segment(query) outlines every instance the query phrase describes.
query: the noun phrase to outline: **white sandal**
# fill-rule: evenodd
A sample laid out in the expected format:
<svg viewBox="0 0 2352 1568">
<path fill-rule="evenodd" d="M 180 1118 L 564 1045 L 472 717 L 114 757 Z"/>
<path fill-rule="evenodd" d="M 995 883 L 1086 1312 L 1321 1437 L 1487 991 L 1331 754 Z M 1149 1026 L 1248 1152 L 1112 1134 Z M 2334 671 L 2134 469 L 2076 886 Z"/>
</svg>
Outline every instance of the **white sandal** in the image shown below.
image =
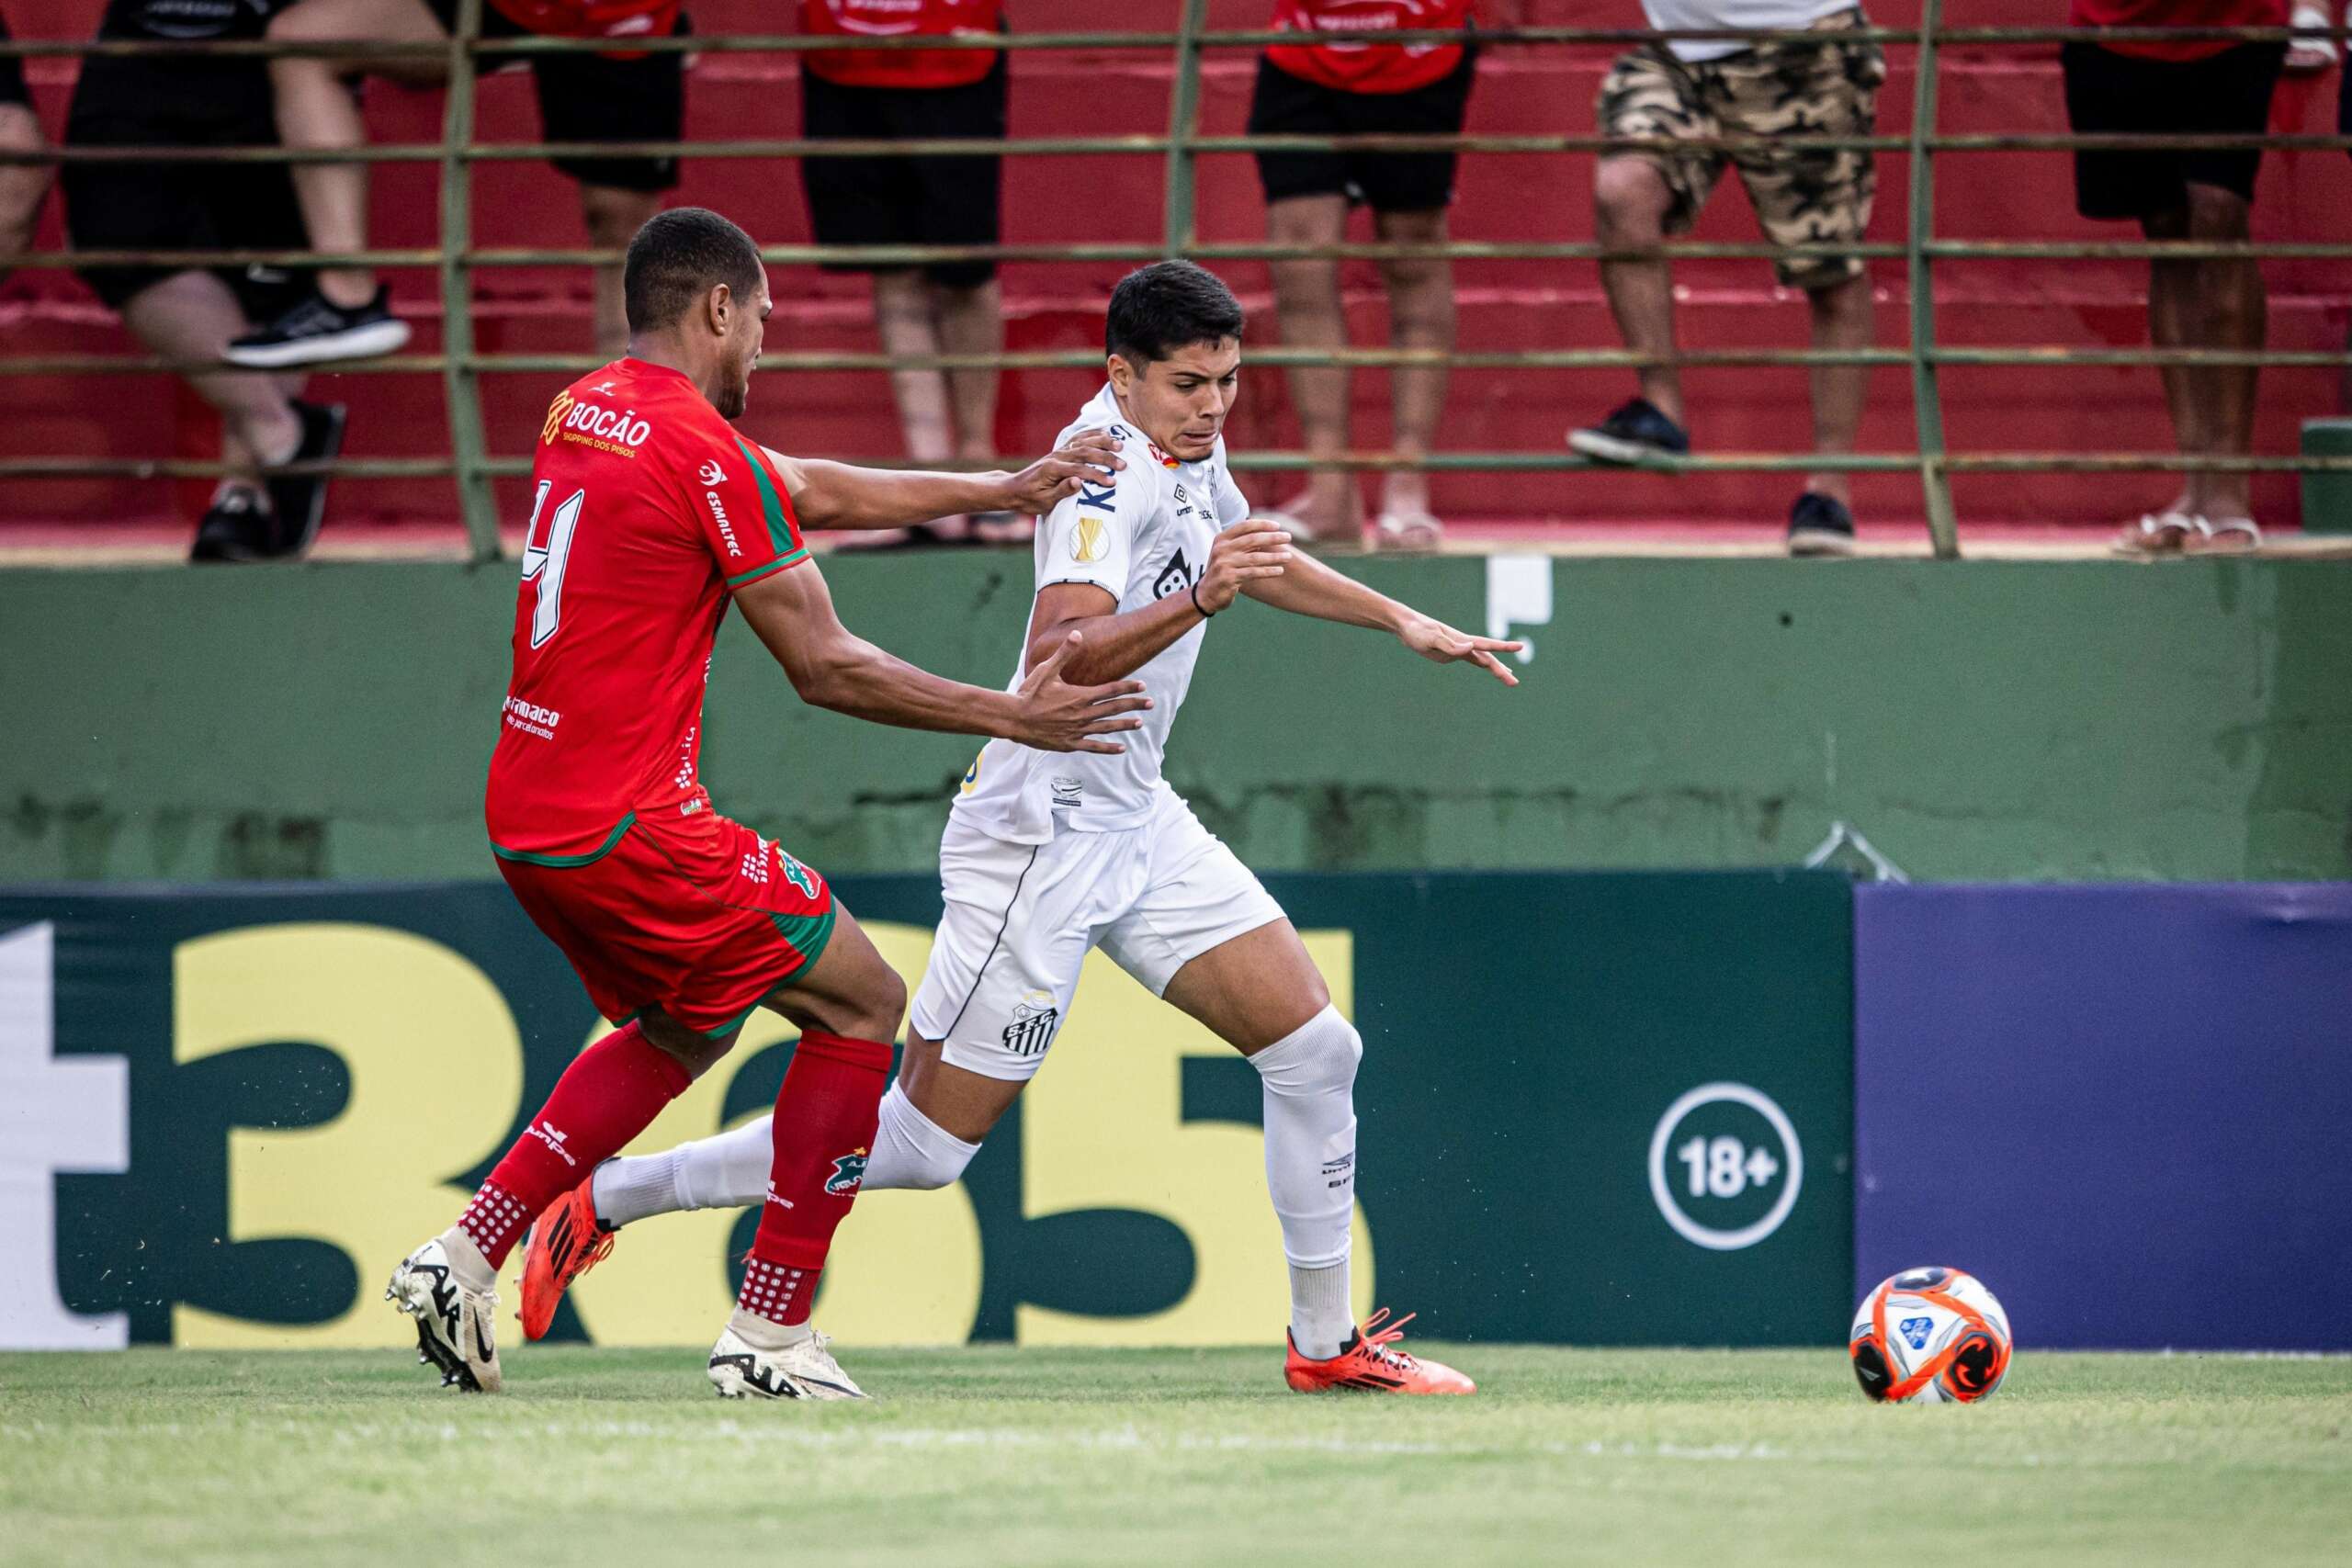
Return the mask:
<svg viewBox="0 0 2352 1568">
<path fill-rule="evenodd" d="M 2112 543 L 2111 549 L 2119 555 L 2138 558 L 2179 553 L 2188 547 L 2189 540 L 2204 536 L 2208 527 L 2201 518 L 2181 512 L 2169 510 L 2163 513 L 2145 514 L 2126 527 Z"/>
<path fill-rule="evenodd" d="M 2338 52 L 2335 39 L 2320 37 L 2290 39 L 2284 65 L 2286 73 L 2300 74 L 2322 73 L 2336 62 Z M 2332 25 L 2327 8 L 2316 0 L 2299 0 L 2290 16 L 2290 26 L 2296 28 L 2324 28 Z"/>
<path fill-rule="evenodd" d="M 2199 531 L 2196 539 L 2182 546 L 2186 553 L 2222 555 L 2252 553 L 2262 548 L 2263 537 L 2260 528 L 2250 517 L 2241 516 L 2218 520 L 2199 518 Z"/>
<path fill-rule="evenodd" d="M 1380 548 L 1402 551 L 1425 552 L 1435 550 L 1442 543 L 1442 524 L 1424 508 L 1400 511 L 1383 511 L 1374 524 L 1375 542 Z"/>
</svg>

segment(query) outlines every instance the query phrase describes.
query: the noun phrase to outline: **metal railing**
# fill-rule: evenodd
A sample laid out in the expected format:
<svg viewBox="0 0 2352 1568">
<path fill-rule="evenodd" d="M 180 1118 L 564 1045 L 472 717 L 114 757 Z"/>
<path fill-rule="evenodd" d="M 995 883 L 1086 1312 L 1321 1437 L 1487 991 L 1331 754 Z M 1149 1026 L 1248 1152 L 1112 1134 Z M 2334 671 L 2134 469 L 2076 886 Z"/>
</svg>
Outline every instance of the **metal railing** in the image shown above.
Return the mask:
<svg viewBox="0 0 2352 1568">
<path fill-rule="evenodd" d="M 1460 261 L 1850 257 L 1904 261 L 1910 309 L 1907 344 L 1898 348 L 1690 350 L 1660 358 L 1610 348 L 1488 351 L 1253 349 L 1254 364 L 1352 367 L 1557 368 L 1904 366 L 1911 372 L 1917 444 L 1911 453 L 1719 454 L 1675 460 L 1671 472 L 1915 472 L 1936 555 L 1959 555 L 1951 475 L 1991 472 L 2352 471 L 2352 458 L 2168 453 L 1952 452 L 1946 442 L 1939 373 L 1944 366 L 2346 366 L 2352 355 L 2320 352 L 1943 346 L 1936 335 L 1936 263 L 2020 259 L 2352 259 L 2352 243 L 2028 242 L 1944 239 L 1935 234 L 1935 158 L 1952 153 L 2201 148 L 2352 150 L 2344 135 L 2151 136 L 1939 133 L 1939 54 L 1951 46 L 2347 36 L 2352 29 L 1946 28 L 1941 0 L 1923 0 L 1920 26 L 1842 30 L 1837 39 L 1914 46 L 1917 62 L 1913 120 L 1905 135 L 1773 137 L 1785 151 L 1859 150 L 1908 157 L 1911 174 L 1904 241 L 1794 246 L 1675 241 L 1648 253 L 1612 252 L 1593 242 L 1346 243 L 1302 246 L 1198 240 L 1198 158 L 1209 154 L 1348 149 L 1510 154 L 1742 149 L 1753 138 L 1628 139 L 1600 135 L 1204 135 L 1198 127 L 1202 69 L 1207 52 L 1300 41 L 1297 33 L 1207 28 L 1207 0 L 1183 0 L 1176 31 L 846 39 L 786 33 L 631 39 L 643 53 L 812 53 L 831 50 L 1161 51 L 1174 61 L 1166 134 L 891 141 L 797 139 L 486 144 L 473 139 L 479 62 L 600 49 L 600 39 L 481 37 L 481 0 L 461 0 L 447 43 L 0 41 L 0 56 L 266 57 L 289 54 L 445 62 L 449 79 L 441 141 L 338 150 L 267 147 L 51 147 L 36 152 L 0 152 L 0 164 L 146 162 L 180 164 L 431 163 L 439 168 L 440 244 L 351 252 L 163 249 L 0 254 L 0 269 L 117 265 L 434 267 L 444 313 L 444 349 L 338 364 L 337 373 L 440 375 L 448 415 L 448 457 L 356 458 L 283 468 L 358 478 L 454 478 L 471 558 L 491 559 L 501 547 L 491 480 L 528 474 L 529 459 L 488 454 L 478 385 L 483 374 L 580 372 L 603 362 L 592 354 L 481 354 L 474 345 L 471 277 L 478 269 L 618 262 L 619 251 L 581 247 L 478 247 L 471 243 L 471 170 L 476 164 L 566 157 L 1143 156 L 1164 160 L 1165 213 L 1159 243 L 763 247 L 769 265 L 916 265 L 948 261 L 1138 262 L 1181 254 L 1199 261 L 1445 257 Z M 1570 471 L 1596 466 L 1567 452 L 1350 452 L 1330 456 L 1280 451 L 1236 456 L 1244 470 Z M 765 354 L 763 370 L 853 370 L 1096 367 L 1100 354 L 1075 350 L 982 355 Z M 1673 39 L 1752 42 L 1792 35 L 1763 30 L 1534 27 L 1476 31 L 1479 45 L 1632 45 Z M 0 479 L 218 477 L 239 469 L 193 459 L 0 458 Z M 135 355 L 43 355 L 0 357 L 0 375 L 98 375 L 220 368 Z M 1451 30 L 1396 30 L 1384 42 L 1445 41 L 1466 36 Z"/>
</svg>

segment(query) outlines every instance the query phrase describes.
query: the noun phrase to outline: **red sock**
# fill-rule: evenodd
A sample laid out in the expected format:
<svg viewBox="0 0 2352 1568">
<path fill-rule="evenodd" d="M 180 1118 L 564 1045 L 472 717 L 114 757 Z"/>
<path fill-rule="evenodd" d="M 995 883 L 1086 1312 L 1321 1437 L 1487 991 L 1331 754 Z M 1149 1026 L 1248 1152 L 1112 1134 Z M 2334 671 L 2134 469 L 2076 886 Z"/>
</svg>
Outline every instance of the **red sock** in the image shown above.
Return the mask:
<svg viewBox="0 0 2352 1568">
<path fill-rule="evenodd" d="M 739 1295 L 738 1307 L 786 1326 L 807 1322 L 832 1235 L 854 1201 L 878 1122 L 878 1110 L 893 1055 L 890 1045 L 811 1031 L 802 1034 L 780 1091 L 774 1123 L 775 1150 L 768 1190 Z"/>
<path fill-rule="evenodd" d="M 500 1268 L 531 1220 L 644 1129 L 692 1080 L 682 1064 L 650 1043 L 634 1021 L 585 1049 L 568 1068 L 526 1132 L 497 1165 L 458 1223 L 494 1269 Z"/>
</svg>

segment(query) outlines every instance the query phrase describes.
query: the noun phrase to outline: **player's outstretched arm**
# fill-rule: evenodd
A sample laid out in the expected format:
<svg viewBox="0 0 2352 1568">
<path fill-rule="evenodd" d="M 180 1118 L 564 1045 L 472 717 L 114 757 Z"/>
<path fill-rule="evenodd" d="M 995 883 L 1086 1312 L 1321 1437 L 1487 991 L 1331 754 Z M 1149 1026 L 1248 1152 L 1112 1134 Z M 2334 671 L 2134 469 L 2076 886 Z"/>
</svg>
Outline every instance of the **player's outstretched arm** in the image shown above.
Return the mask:
<svg viewBox="0 0 2352 1568">
<path fill-rule="evenodd" d="M 1125 747 L 1108 737 L 1140 728 L 1133 714 L 1152 705 L 1137 682 L 1076 686 L 1063 676 L 1080 642 L 1075 636 L 1033 670 L 1017 693 L 990 691 L 934 676 L 854 636 L 840 622 L 822 575 L 811 561 L 755 581 L 736 594 L 735 603 L 807 703 L 896 727 L 1007 739 L 1042 750 L 1116 754 Z"/>
<path fill-rule="evenodd" d="M 1250 581 L 1241 591 L 1272 607 L 1319 619 L 1390 632 L 1411 650 L 1437 663 L 1464 662 L 1482 668 L 1508 685 L 1518 685 L 1517 677 L 1495 656 L 1520 651 L 1524 644 L 1465 634 L 1386 596 L 1307 556 L 1297 556 L 1283 574 Z"/>
<path fill-rule="evenodd" d="M 782 476 L 796 514 L 803 528 L 852 531 L 901 527 L 969 513 L 1007 512 L 1043 514 L 1077 491 L 1081 480 L 1106 484 L 1125 465 L 1110 434 L 1099 431 L 1083 434 L 1019 472 L 959 473 L 874 469 L 820 459 L 798 459 L 763 447 Z"/>
</svg>

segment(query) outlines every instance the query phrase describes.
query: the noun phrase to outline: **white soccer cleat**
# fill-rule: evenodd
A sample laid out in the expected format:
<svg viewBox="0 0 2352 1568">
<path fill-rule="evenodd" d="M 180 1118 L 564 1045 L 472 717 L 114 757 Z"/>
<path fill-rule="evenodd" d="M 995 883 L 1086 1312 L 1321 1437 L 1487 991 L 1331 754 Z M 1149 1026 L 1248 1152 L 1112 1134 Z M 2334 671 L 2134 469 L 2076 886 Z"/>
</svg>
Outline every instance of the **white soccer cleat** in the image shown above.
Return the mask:
<svg viewBox="0 0 2352 1568">
<path fill-rule="evenodd" d="M 730 1325 L 722 1334 L 710 1354 L 707 1371 L 718 1395 L 728 1398 L 789 1399 L 864 1399 L 869 1396 L 841 1369 L 828 1348 L 830 1337 L 812 1330 L 781 1349 L 762 1349 L 751 1344 Z"/>
<path fill-rule="evenodd" d="M 495 1292 L 469 1292 L 457 1280 L 444 1245 L 437 1237 L 414 1249 L 395 1270 L 384 1292 L 399 1310 L 416 1318 L 420 1359 L 441 1371 L 443 1385 L 469 1392 L 498 1393 L 503 1384 L 492 1329 L 496 1303 Z"/>
</svg>

